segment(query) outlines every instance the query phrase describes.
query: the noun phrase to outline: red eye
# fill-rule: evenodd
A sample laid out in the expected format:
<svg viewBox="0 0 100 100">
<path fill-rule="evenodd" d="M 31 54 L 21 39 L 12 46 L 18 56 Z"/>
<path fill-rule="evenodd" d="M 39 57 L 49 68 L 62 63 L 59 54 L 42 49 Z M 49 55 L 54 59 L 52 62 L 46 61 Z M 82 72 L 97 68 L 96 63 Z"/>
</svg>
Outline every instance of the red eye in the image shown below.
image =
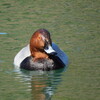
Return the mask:
<svg viewBox="0 0 100 100">
<path fill-rule="evenodd" d="M 39 40 L 41 40 L 41 37 L 38 37 Z"/>
<path fill-rule="evenodd" d="M 39 35 L 38 38 L 38 40 L 41 40 L 41 35 Z"/>
</svg>

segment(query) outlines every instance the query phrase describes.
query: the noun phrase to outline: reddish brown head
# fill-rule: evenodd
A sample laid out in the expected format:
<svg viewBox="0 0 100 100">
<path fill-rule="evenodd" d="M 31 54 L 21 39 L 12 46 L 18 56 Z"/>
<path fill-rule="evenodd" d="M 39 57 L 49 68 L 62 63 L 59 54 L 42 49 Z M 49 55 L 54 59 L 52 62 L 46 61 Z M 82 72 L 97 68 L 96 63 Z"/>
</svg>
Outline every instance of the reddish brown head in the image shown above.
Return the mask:
<svg viewBox="0 0 100 100">
<path fill-rule="evenodd" d="M 45 29 L 40 29 L 36 31 L 32 36 L 30 40 L 30 45 L 31 57 L 32 55 L 35 59 L 42 58 L 48 58 L 48 56 L 46 52 L 45 53 L 44 48 L 48 47 L 48 45 L 52 45 L 52 42 L 50 37 L 50 33 Z"/>
</svg>

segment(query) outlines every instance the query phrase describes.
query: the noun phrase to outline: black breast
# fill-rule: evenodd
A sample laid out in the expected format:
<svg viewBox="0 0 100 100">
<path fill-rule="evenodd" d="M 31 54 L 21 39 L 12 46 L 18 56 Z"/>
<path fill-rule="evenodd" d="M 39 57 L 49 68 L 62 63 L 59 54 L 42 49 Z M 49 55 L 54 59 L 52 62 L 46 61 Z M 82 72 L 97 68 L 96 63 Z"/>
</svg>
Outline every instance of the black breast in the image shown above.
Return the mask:
<svg viewBox="0 0 100 100">
<path fill-rule="evenodd" d="M 35 62 L 31 59 L 33 59 L 32 56 L 28 56 L 30 57 L 25 58 L 20 65 L 20 68 L 28 70 L 47 70 L 47 71 L 61 68 L 65 66 L 58 57 L 54 56 L 50 56 L 50 59 L 40 59 Z"/>
</svg>

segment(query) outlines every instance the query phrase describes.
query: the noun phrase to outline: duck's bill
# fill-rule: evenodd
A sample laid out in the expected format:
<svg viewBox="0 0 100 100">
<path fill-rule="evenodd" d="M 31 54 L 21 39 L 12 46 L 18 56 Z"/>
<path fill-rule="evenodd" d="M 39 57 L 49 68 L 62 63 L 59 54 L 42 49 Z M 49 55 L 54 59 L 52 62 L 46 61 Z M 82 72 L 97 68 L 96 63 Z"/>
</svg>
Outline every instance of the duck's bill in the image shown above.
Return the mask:
<svg viewBox="0 0 100 100">
<path fill-rule="evenodd" d="M 48 54 L 56 54 L 56 51 L 49 45 L 48 47 L 43 50 Z"/>
</svg>

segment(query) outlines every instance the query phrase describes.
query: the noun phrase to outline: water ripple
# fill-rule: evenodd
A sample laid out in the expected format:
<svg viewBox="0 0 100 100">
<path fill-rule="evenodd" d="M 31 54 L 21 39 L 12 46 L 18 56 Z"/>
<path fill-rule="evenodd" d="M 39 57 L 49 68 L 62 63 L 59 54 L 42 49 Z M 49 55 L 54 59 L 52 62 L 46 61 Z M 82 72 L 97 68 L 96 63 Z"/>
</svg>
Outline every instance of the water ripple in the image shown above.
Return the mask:
<svg viewBox="0 0 100 100">
<path fill-rule="evenodd" d="M 7 34 L 9 33 L 0 33 L 2 35 Z"/>
<path fill-rule="evenodd" d="M 51 100 L 52 94 L 53 96 L 55 92 L 59 83 L 62 81 L 61 76 L 63 75 L 62 71 L 63 73 L 64 69 L 65 68 L 57 70 L 51 71 L 34 71 L 18 70 L 18 69 L 14 71 L 17 73 L 16 78 L 21 78 L 21 81 L 19 82 L 24 82 L 22 83 L 27 84 L 28 88 L 26 91 L 31 91 L 32 96 L 32 100 Z"/>
</svg>

